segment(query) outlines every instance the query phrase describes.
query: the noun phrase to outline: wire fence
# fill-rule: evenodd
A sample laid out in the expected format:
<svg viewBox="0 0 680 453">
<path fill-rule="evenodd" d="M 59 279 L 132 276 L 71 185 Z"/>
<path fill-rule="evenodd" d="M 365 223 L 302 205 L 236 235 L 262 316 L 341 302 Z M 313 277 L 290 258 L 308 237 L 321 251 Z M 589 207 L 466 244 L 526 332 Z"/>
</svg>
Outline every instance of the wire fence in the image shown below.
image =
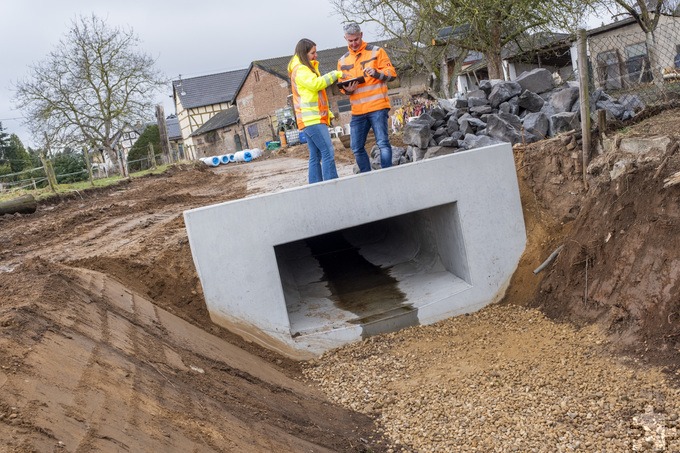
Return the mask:
<svg viewBox="0 0 680 453">
<path fill-rule="evenodd" d="M 661 15 L 656 29 L 647 35 L 636 22 L 630 19 L 613 23 L 587 32 L 589 91 L 601 90 L 617 99 L 625 95 L 635 95 L 646 105 L 658 105 L 680 98 L 680 17 Z M 573 65 L 576 42 L 574 36 L 555 34 L 547 36 L 539 34 L 521 43 L 515 43 L 505 50 L 506 61 L 511 62 L 516 76 L 527 70 L 542 67 L 551 71 L 558 85 L 564 82 L 578 81 L 578 74 Z"/>
<path fill-rule="evenodd" d="M 0 193 L 10 193 L 27 190 L 37 190 L 47 187 L 49 184 L 47 173 L 43 166 L 12 173 L 0 175 Z M 155 155 L 155 165 L 147 157 L 125 162 L 126 170 L 127 174 L 139 172 L 151 169 L 156 165 L 164 165 L 170 160 L 161 155 Z M 55 174 L 57 184 L 69 183 L 76 181 L 86 181 L 89 177 L 87 168 L 84 168 L 80 170 L 72 172 Z M 109 177 L 109 167 L 99 164 L 93 164 L 93 179 L 100 179 Z"/>
<path fill-rule="evenodd" d="M 680 92 L 680 17 L 665 16 L 661 15 L 657 28 L 652 33 L 646 34 L 637 23 L 629 21 L 617 26 L 613 25 L 597 33 L 591 33 L 588 39 L 591 86 L 596 89 L 600 89 L 617 98 L 627 94 L 636 95 L 647 105 L 654 105 L 678 99 Z"/>
</svg>

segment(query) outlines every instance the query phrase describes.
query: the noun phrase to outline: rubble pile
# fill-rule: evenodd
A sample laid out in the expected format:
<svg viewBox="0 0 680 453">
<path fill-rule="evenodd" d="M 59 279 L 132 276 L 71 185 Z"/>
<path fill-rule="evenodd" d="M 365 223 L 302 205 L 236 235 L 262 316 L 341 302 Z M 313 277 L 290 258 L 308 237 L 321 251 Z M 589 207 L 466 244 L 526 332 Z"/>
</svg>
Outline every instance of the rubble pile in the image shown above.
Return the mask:
<svg viewBox="0 0 680 453">
<path fill-rule="evenodd" d="M 487 80 L 481 82 L 479 89 L 468 92 L 465 98 L 440 99 L 437 106 L 404 125 L 403 138 L 406 148 L 393 147 L 393 165 L 401 164 L 503 142 L 516 143 L 531 143 L 569 131 L 580 128 L 579 87 L 566 84 L 555 88 L 552 74 L 546 69 L 539 68 L 522 73 L 515 81 Z M 644 103 L 635 95 L 625 95 L 616 100 L 601 89 L 596 89 L 590 95 L 590 109 L 593 121 L 596 120 L 597 110 L 606 110 L 608 118 L 624 121 L 631 118 L 644 107 Z M 375 146 L 371 153 L 373 166 L 379 168 L 379 151 Z"/>
</svg>

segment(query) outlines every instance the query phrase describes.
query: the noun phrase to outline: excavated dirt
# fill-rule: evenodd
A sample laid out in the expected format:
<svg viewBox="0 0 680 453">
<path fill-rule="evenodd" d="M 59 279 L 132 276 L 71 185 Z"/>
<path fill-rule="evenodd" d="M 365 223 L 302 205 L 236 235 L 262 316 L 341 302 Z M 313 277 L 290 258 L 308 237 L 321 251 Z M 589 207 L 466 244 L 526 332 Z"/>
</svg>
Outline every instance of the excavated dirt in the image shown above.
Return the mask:
<svg viewBox="0 0 680 453">
<path fill-rule="evenodd" d="M 478 451 L 627 451 L 654 447 L 641 433 L 629 433 L 633 418 L 650 409 L 675 424 L 679 416 L 673 382 L 680 365 L 680 249 L 678 239 L 680 185 L 663 188 L 664 179 L 680 170 L 680 153 L 672 152 L 653 160 L 635 159 L 623 176 L 611 181 L 609 173 L 619 158 L 615 152 L 602 156 L 592 169 L 587 191 L 582 183 L 577 148 L 563 137 L 516 149 L 515 153 L 528 237 L 527 246 L 504 302 L 477 315 L 373 338 L 329 354 L 324 361 L 297 363 L 247 342 L 210 322 L 193 264 L 182 217 L 183 210 L 306 184 L 306 148 L 296 146 L 251 163 L 220 167 L 178 166 L 163 175 L 139 178 L 112 188 L 85 191 L 41 204 L 35 215 L 0 216 L 0 452 L 177 451 L 291 452 Z M 512 418 L 529 410 L 533 400 L 517 398 L 524 393 L 545 400 L 544 389 L 562 389 L 565 381 L 579 384 L 552 406 L 557 421 L 543 425 L 549 414 L 536 409 L 537 431 L 556 430 L 555 436 L 523 445 L 518 439 L 532 431 Z M 627 135 L 667 135 L 680 130 L 680 112 L 672 109 L 618 132 Z M 580 394 L 589 396 L 618 420 L 602 423 L 601 438 L 576 442 L 573 435 L 599 412 L 575 403 Z M 341 177 L 352 172 L 353 156 L 336 140 L 336 158 Z M 490 415 L 502 399 L 492 395 L 505 395 L 516 404 L 495 421 Z M 556 259 L 538 274 L 532 273 L 558 246 L 564 246 Z M 525 381 L 543 368 L 549 380 Z M 438 426 L 434 420 L 450 423 L 433 434 L 422 426 Z M 590 388 L 603 379 L 617 388 Z M 376 400 L 369 393 L 380 389 L 390 391 Z M 664 445 L 678 445 L 670 430 Z M 368 359 L 377 361 L 380 371 L 372 370 Z"/>
</svg>

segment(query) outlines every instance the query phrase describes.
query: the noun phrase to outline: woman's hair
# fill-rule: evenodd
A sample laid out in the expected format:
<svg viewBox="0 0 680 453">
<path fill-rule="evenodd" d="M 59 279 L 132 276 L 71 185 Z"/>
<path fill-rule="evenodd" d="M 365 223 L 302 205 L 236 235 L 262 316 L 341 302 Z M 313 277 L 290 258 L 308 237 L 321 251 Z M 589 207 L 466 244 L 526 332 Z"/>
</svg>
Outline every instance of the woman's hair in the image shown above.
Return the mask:
<svg viewBox="0 0 680 453">
<path fill-rule="evenodd" d="M 317 45 L 309 39 L 303 38 L 297 44 L 295 48 L 295 55 L 300 59 L 301 63 L 309 68 L 315 73 L 315 70 L 310 60 L 309 61 L 308 52 Z"/>
</svg>

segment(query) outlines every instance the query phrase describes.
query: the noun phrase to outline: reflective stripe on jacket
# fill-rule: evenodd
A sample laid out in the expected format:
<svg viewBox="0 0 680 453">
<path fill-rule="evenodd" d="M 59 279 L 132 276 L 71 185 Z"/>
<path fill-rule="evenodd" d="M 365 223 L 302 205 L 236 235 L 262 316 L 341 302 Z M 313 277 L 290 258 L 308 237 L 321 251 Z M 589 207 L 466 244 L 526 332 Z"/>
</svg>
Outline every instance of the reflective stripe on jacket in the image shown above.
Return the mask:
<svg viewBox="0 0 680 453">
<path fill-rule="evenodd" d="M 387 82 L 395 80 L 397 76 L 396 72 L 387 54 L 383 48 L 363 42 L 361 47 L 357 51 L 349 50 L 338 62 L 338 70 L 342 71 L 344 79 L 365 76 L 365 83 L 359 85 L 355 91 L 349 94 L 352 115 L 359 115 L 391 107 L 387 91 Z M 364 70 L 370 67 L 375 68 L 378 72 L 375 78 L 364 74 Z"/>
<path fill-rule="evenodd" d="M 307 126 L 318 124 L 324 124 L 329 125 L 332 115 L 329 110 L 328 100 L 325 89 L 336 81 L 340 77 L 342 73 L 338 71 L 332 71 L 321 76 L 318 69 L 318 61 L 311 61 L 314 71 L 302 63 L 296 54 L 294 55 L 288 66 L 293 97 L 293 102 L 298 128 L 303 129 Z"/>
</svg>

